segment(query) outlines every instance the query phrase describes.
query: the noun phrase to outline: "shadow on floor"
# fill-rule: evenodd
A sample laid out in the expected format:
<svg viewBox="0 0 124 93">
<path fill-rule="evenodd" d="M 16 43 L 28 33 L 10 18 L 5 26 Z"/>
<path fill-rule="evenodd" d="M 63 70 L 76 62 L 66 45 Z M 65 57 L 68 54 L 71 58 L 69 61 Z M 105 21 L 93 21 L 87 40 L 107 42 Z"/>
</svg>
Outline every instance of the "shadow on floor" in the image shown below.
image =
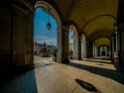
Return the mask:
<svg viewBox="0 0 124 93">
<path fill-rule="evenodd" d="M 12 73 L 10 74 L 14 74 L 10 76 L 8 80 L 7 78 L 7 81 L 0 84 L 1 85 L 0 88 L 0 93 L 38 93 L 38 91 L 35 77 L 35 73 L 34 69 L 29 69 L 31 70 L 24 71 L 21 73 L 22 72 L 16 73 Z"/>
<path fill-rule="evenodd" d="M 112 64 L 111 60 L 110 63 L 108 59 L 107 61 L 102 59 L 100 61 L 97 59 L 82 59 L 85 61 L 90 62 L 88 61 L 93 62 L 95 62 L 108 64 Z"/>
<path fill-rule="evenodd" d="M 82 64 L 70 62 L 68 65 L 74 67 L 84 70 L 88 71 L 95 74 L 100 75 L 104 77 L 106 77 L 114 80 L 122 84 L 124 84 L 124 77 L 121 75 L 115 70 L 114 70 L 103 68 L 90 66 Z"/>
<path fill-rule="evenodd" d="M 94 85 L 87 82 L 83 81 L 79 79 L 75 79 L 76 82 L 83 88 L 91 92 L 93 92 L 97 93 L 95 92 L 100 93 L 100 91 L 95 88 L 97 87 L 93 86 Z"/>
</svg>

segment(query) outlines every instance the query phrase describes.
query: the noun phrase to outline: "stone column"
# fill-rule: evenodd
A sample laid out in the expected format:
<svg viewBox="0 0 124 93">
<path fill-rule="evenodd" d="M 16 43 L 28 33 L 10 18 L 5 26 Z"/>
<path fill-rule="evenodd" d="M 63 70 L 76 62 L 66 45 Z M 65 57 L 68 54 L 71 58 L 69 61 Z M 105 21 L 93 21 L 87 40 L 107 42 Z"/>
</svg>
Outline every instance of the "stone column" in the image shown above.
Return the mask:
<svg viewBox="0 0 124 93">
<path fill-rule="evenodd" d="M 82 59 L 85 58 L 86 58 L 86 39 L 84 35 L 82 35 L 81 44 L 81 50 L 82 54 L 81 52 Z"/>
<path fill-rule="evenodd" d="M 107 58 L 108 51 L 107 47 L 105 50 L 105 55 Z"/>
<path fill-rule="evenodd" d="M 107 57 L 109 57 L 109 46 L 107 46 Z"/>
<path fill-rule="evenodd" d="M 86 46 L 87 50 L 87 59 L 89 57 L 93 57 L 93 43 L 88 41 L 87 42 L 87 48 Z"/>
<path fill-rule="evenodd" d="M 26 35 L 26 31 L 27 27 L 26 28 L 27 20 L 25 17 L 26 16 L 22 14 L 24 13 L 21 13 L 21 11 L 15 9 L 17 8 L 14 8 L 13 21 L 13 64 L 16 66 L 25 65 L 25 47 L 26 41 L 25 40 L 26 36 L 24 35 Z M 20 8 L 20 6 L 15 6 L 18 8 Z"/>
<path fill-rule="evenodd" d="M 94 43 L 93 45 L 93 57 L 94 59 L 97 55 L 98 57 L 98 50 L 96 45 Z"/>
<path fill-rule="evenodd" d="M 120 32 L 122 33 L 121 36 L 122 34 L 121 38 L 122 42 L 121 40 L 122 44 L 121 42 L 122 46 L 121 44 L 121 50 L 124 51 L 124 30 Z"/>
<path fill-rule="evenodd" d="M 90 42 L 86 41 L 86 58 L 90 57 L 89 56 L 89 43 Z"/>
<path fill-rule="evenodd" d="M 74 41 L 73 45 L 74 45 L 73 55 L 74 59 L 78 59 L 78 36 L 75 35 L 75 31 L 74 33 Z"/>
<path fill-rule="evenodd" d="M 91 42 L 89 42 L 89 57 L 93 57 L 93 43 Z"/>
<path fill-rule="evenodd" d="M 119 66 L 121 69 L 124 69 L 124 23 L 122 23 L 118 25 L 118 30 L 117 28 L 118 32 L 117 30 L 118 35 L 118 39 L 117 37 L 118 40 L 117 39 L 118 45 L 118 51 L 117 49 L 118 53 L 119 61 Z M 122 71 L 123 71 L 124 70 L 122 70 Z"/>
<path fill-rule="evenodd" d="M 62 31 L 61 24 L 58 24 L 57 33 L 57 61 L 60 62 L 61 62 L 62 58 Z"/>
<path fill-rule="evenodd" d="M 78 59 L 81 60 L 81 36 L 79 34 L 78 39 Z"/>
<path fill-rule="evenodd" d="M 97 50 L 98 55 L 96 56 L 100 56 L 100 47 L 98 47 Z"/>
<path fill-rule="evenodd" d="M 116 43 L 116 51 L 118 51 L 118 33 L 119 32 L 115 31 L 116 39 L 115 37 Z"/>
<path fill-rule="evenodd" d="M 95 44 L 93 42 L 93 58 L 95 58 Z"/>
<path fill-rule="evenodd" d="M 31 8 L 30 6 L 30 10 L 28 6 L 24 7 L 23 7 L 20 5 L 14 4 L 13 2 L 14 7 L 13 5 L 13 12 L 14 10 L 13 17 L 13 62 L 15 66 L 30 66 L 34 67 L 33 60 L 33 23 L 34 25 L 33 20 L 34 20 L 33 13 L 33 8 L 32 6 L 32 10 L 31 12 Z M 18 3 L 21 3 L 23 5 L 25 2 L 24 3 L 20 2 Z"/>
<path fill-rule="evenodd" d="M 69 63 L 69 32 L 68 28 L 67 28 L 63 26 L 62 29 L 62 55 L 61 62 L 64 63 Z"/>
<path fill-rule="evenodd" d="M 29 66 L 34 67 L 34 58 L 33 60 L 34 56 L 34 52 L 33 54 L 34 50 L 34 44 L 33 39 L 34 35 L 33 31 L 34 32 L 33 26 L 34 24 L 33 19 L 34 21 L 34 13 L 32 12 L 30 12 L 27 17 L 27 27 L 25 41 L 26 41 L 25 48 L 25 64 L 27 65 L 31 65 Z"/>
<path fill-rule="evenodd" d="M 114 41 L 114 37 L 112 37 L 111 42 L 111 59 L 113 63 L 114 61 L 114 53 L 115 47 L 114 49 L 115 46 Z"/>
<path fill-rule="evenodd" d="M 100 48 L 100 56 L 102 56 L 102 48 Z"/>
<path fill-rule="evenodd" d="M 95 57 L 98 56 L 98 49 L 96 45 L 95 46 Z"/>
<path fill-rule="evenodd" d="M 0 73 L 3 69 L 8 70 L 6 69 L 11 68 L 12 64 L 12 10 L 10 6 L 10 2 L 7 0 L 1 0 L 0 3 L 0 23 L 1 21 L 0 28 L 0 71 L 1 69 Z"/>
</svg>

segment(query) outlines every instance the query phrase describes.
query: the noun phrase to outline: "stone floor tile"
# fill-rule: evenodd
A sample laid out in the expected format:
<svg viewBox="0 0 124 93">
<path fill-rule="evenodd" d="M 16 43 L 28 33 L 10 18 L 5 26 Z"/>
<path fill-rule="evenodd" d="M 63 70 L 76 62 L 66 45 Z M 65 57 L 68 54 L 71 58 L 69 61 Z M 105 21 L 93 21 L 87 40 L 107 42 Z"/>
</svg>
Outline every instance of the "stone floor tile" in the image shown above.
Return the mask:
<svg viewBox="0 0 124 93">
<path fill-rule="evenodd" d="M 81 86 L 76 80 L 78 79 L 84 82 L 86 82 L 94 86 L 98 91 L 97 93 L 123 93 L 124 91 L 124 78 L 117 72 L 112 64 L 110 64 L 103 62 L 96 62 L 89 60 L 91 61 L 71 60 L 69 65 L 56 62 L 54 62 L 50 59 L 52 58 L 47 58 L 35 57 L 35 69 L 31 70 L 30 70 L 11 79 L 4 84 L 0 89 L 0 93 L 95 93 L 97 92 L 92 92 L 87 90 L 86 88 Z"/>
</svg>

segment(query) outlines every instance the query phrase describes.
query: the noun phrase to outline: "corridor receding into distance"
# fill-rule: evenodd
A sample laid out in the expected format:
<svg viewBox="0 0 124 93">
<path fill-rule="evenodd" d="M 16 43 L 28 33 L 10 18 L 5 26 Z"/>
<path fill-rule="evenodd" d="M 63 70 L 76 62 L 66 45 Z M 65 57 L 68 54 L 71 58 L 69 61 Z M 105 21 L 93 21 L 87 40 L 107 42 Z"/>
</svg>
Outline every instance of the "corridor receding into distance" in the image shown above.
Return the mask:
<svg viewBox="0 0 124 93">
<path fill-rule="evenodd" d="M 124 0 L 60 0 L 2 0 L 0 2 L 0 20 L 1 24 L 0 31 L 0 93 L 124 93 L 124 6 Z"/>
</svg>

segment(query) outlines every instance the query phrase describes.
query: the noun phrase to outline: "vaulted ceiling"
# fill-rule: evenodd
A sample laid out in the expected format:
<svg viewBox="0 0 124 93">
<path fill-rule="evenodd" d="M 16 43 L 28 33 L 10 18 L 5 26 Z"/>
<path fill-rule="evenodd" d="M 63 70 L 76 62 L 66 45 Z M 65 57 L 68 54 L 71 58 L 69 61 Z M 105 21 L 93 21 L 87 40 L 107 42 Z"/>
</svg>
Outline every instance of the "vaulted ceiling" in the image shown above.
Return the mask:
<svg viewBox="0 0 124 93">
<path fill-rule="evenodd" d="M 106 46 L 110 46 L 110 40 L 107 38 L 101 38 L 97 39 L 94 43 L 97 47 L 104 45 Z"/>
<path fill-rule="evenodd" d="M 60 10 L 64 21 L 63 22 L 67 23 L 71 21 L 75 23 L 78 28 L 80 34 L 81 33 L 85 33 L 87 39 L 89 39 L 93 41 L 93 42 L 100 38 L 102 38 L 103 43 L 105 39 L 106 42 L 106 39 L 104 38 L 108 38 L 109 39 L 111 37 L 113 30 L 114 23 L 116 23 L 117 11 L 117 0 L 53 0 L 56 5 L 57 5 Z"/>
</svg>

